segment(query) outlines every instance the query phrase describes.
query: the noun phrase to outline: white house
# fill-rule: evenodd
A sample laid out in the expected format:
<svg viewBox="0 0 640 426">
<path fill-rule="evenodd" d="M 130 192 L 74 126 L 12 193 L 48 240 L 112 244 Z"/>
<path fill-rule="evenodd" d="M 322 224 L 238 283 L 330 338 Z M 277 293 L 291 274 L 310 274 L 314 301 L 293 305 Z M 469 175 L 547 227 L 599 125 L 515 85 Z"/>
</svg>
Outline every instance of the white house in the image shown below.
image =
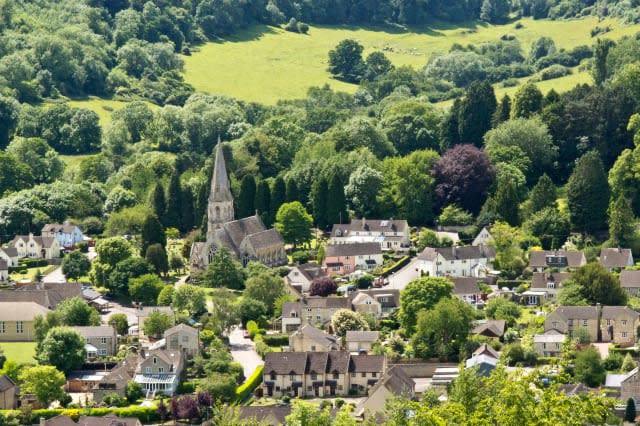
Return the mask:
<svg viewBox="0 0 640 426">
<path fill-rule="evenodd" d="M 487 244 L 492 238 L 489 227 L 485 226 L 480 231 L 474 239 L 471 244 L 473 246 L 480 246 L 482 245 L 486 246 Z"/>
<path fill-rule="evenodd" d="M 299 265 L 293 266 L 285 278 L 285 281 L 299 292 L 308 292 L 312 281 L 316 278 L 323 277 L 327 275 L 320 265 L 313 263 L 307 263 Z"/>
<path fill-rule="evenodd" d="M 4 248 L 0 248 L 0 259 L 5 261 L 8 267 L 13 267 L 18 266 L 18 259 L 19 261 L 18 250 L 14 247 L 6 247 Z"/>
<path fill-rule="evenodd" d="M 60 257 L 61 246 L 59 242 L 55 237 L 35 236 L 31 233 L 28 235 L 19 235 L 15 237 L 11 244 L 11 246 L 17 250 L 18 256 L 20 258 L 28 257 L 31 258 L 51 259 Z"/>
<path fill-rule="evenodd" d="M 423 274 L 430 276 L 448 276 L 471 277 L 481 277 L 485 275 L 486 270 L 491 268 L 491 265 L 495 257 L 495 251 L 493 248 L 484 246 L 469 246 L 457 247 L 432 248 L 428 247 L 423 250 L 417 258 L 417 266 Z"/>
<path fill-rule="evenodd" d="M 481 294 L 480 289 L 478 285 L 477 279 L 473 277 L 449 277 L 450 281 L 454 284 L 454 289 L 453 294 L 460 299 L 472 305 L 477 304 L 481 299 Z"/>
<path fill-rule="evenodd" d="M 410 232 L 408 224 L 406 220 L 393 220 L 395 219 L 384 220 L 374 219 L 376 220 L 361 218 L 363 219 L 353 219 L 350 224 L 334 224 L 331 233 L 331 242 L 334 244 L 362 243 L 375 242 L 380 244 L 381 250 L 388 251 L 405 251 L 409 249 L 410 245 Z"/>
<path fill-rule="evenodd" d="M 47 224 L 42 228 L 41 235 L 44 237 L 55 237 L 63 248 L 72 247 L 82 241 L 84 237 L 82 232 L 78 226 L 70 224 L 67 221 L 62 224 Z"/>
</svg>

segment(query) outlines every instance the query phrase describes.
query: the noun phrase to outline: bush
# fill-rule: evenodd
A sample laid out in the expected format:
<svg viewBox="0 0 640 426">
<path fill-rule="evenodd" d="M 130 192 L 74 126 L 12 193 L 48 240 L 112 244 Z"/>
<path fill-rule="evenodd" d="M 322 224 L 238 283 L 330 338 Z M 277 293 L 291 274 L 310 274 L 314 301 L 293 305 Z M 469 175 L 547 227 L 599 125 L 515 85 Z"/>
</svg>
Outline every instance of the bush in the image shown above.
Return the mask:
<svg viewBox="0 0 640 426">
<path fill-rule="evenodd" d="M 246 325 L 246 330 L 248 331 L 250 339 L 254 339 L 259 330 L 259 328 L 256 322 L 252 320 L 249 320 Z"/>
<path fill-rule="evenodd" d="M 309 29 L 309 25 L 303 22 L 298 22 L 297 24 L 297 28 L 298 32 L 303 34 L 307 34 Z"/>
<path fill-rule="evenodd" d="M 236 402 L 240 403 L 246 399 L 258 386 L 262 381 L 264 365 L 259 365 L 256 369 L 246 381 L 236 389 Z"/>
<path fill-rule="evenodd" d="M 88 243 L 86 241 L 82 241 L 77 244 L 77 249 L 82 253 L 88 253 L 89 249 Z"/>
<path fill-rule="evenodd" d="M 262 337 L 263 342 L 269 346 L 276 346 L 278 347 L 283 346 L 287 346 L 289 343 L 289 337 L 287 334 L 269 335 L 267 334 L 263 336 Z"/>
<path fill-rule="evenodd" d="M 198 386 L 198 382 L 196 381 L 185 381 L 180 383 L 177 389 L 177 393 L 180 394 L 193 394 Z"/>
<path fill-rule="evenodd" d="M 285 25 L 284 29 L 287 31 L 293 32 L 297 32 L 297 21 L 296 19 L 292 17 L 289 22 Z"/>
<path fill-rule="evenodd" d="M 409 263 L 411 257 L 407 256 L 403 256 L 402 258 L 392 265 L 386 268 L 383 268 L 381 275 L 381 276 L 385 277 L 395 272 L 400 269 L 404 266 Z"/>
<path fill-rule="evenodd" d="M 543 81 L 557 78 L 565 76 L 571 74 L 571 70 L 563 65 L 555 64 L 545 69 L 540 72 L 540 79 Z"/>
<path fill-rule="evenodd" d="M 310 257 L 309 253 L 305 251 L 300 250 L 292 253 L 292 255 L 291 255 L 293 263 L 299 264 L 303 264 L 307 262 L 310 258 Z"/>
</svg>

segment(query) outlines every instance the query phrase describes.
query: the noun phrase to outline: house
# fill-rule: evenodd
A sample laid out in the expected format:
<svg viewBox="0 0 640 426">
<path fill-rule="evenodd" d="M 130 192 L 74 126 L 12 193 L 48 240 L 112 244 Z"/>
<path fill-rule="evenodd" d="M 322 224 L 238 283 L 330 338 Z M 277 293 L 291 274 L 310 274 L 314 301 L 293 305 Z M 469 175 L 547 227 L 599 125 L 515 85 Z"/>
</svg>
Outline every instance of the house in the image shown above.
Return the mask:
<svg viewBox="0 0 640 426">
<path fill-rule="evenodd" d="M 68 222 L 64 222 L 63 224 L 47 224 L 42 228 L 41 235 L 44 237 L 55 237 L 62 248 L 73 248 L 85 238 L 79 227 Z"/>
<path fill-rule="evenodd" d="M 370 289 L 356 291 L 352 296 L 352 302 L 353 310 L 363 313 L 372 311 L 367 304 L 375 305 L 377 310 L 377 304 L 380 307 L 378 317 L 385 317 L 397 310 L 400 306 L 400 290 L 396 289 L 380 288 L 380 289 L 374 288 Z M 370 297 L 372 301 L 370 303 L 368 298 L 359 298 L 359 294 L 364 294 Z"/>
<path fill-rule="evenodd" d="M 35 236 L 31 233 L 28 235 L 17 235 L 9 245 L 17 250 L 19 259 L 24 257 L 45 259 L 48 260 L 60 257 L 61 247 L 59 242 L 55 237 Z"/>
<path fill-rule="evenodd" d="M 376 384 L 369 390 L 368 397 L 359 403 L 354 410 L 354 416 L 360 419 L 365 420 L 384 410 L 386 401 L 394 398 L 401 397 L 412 399 L 416 397 L 415 388 L 415 383 L 400 366 L 396 365 L 389 368 Z"/>
<path fill-rule="evenodd" d="M 0 341 L 33 341 L 35 338 L 33 325 L 35 317 L 40 315 L 45 316 L 50 310 L 37 303 L 31 301 L 27 302 L 0 302 Z"/>
<path fill-rule="evenodd" d="M 329 322 L 334 313 L 340 309 L 351 309 L 351 302 L 349 298 L 343 297 L 332 297 L 310 296 L 303 299 L 297 302 L 287 303 L 283 304 L 282 311 L 282 333 L 286 333 L 294 330 L 304 324 L 318 325 L 323 326 Z"/>
<path fill-rule="evenodd" d="M 410 230 L 406 220 L 393 220 L 395 219 L 384 220 L 374 219 L 376 220 L 361 218 L 363 219 L 354 219 L 348 224 L 334 224 L 331 233 L 331 244 L 338 244 L 369 243 L 378 243 L 382 251 L 407 251 L 410 246 Z"/>
<path fill-rule="evenodd" d="M 368 271 L 372 271 L 383 265 L 383 258 L 382 251 L 379 244 L 374 242 L 368 242 L 366 243 L 334 244 L 325 245 L 324 250 L 324 258 L 322 266 L 326 273 L 330 276 L 349 274 L 357 270 Z"/>
<path fill-rule="evenodd" d="M 620 383 L 620 401 L 626 401 L 631 397 L 637 405 L 640 404 L 640 369 L 636 367 L 623 377 Z"/>
<path fill-rule="evenodd" d="M 640 296 L 640 270 L 624 270 L 620 272 L 619 278 L 622 288 L 626 290 L 629 296 L 635 297 Z"/>
<path fill-rule="evenodd" d="M 556 357 L 561 355 L 561 348 L 566 338 L 566 336 L 557 330 L 551 329 L 544 333 L 534 335 L 533 343 L 534 349 L 538 354 L 539 356 L 548 357 Z"/>
<path fill-rule="evenodd" d="M 450 281 L 452 281 L 454 285 L 453 294 L 464 302 L 474 305 L 481 301 L 481 296 L 479 287 L 476 278 L 472 277 L 448 277 Z"/>
<path fill-rule="evenodd" d="M 615 271 L 619 271 L 629 266 L 633 266 L 634 262 L 631 249 L 615 248 L 602 248 L 599 257 L 599 263 L 611 272 Z"/>
<path fill-rule="evenodd" d="M 293 266 L 285 278 L 285 281 L 298 292 L 308 292 L 312 281 L 317 278 L 323 277 L 327 275 L 324 269 L 316 263 L 307 263 L 299 265 Z"/>
<path fill-rule="evenodd" d="M 108 362 L 104 362 L 104 370 L 77 370 L 73 371 L 67 375 L 67 382 L 64 390 L 68 392 L 84 393 L 88 393 L 110 374 L 110 368 L 107 367 Z M 115 365 L 111 367 L 112 369 Z"/>
<path fill-rule="evenodd" d="M 353 295 L 352 302 L 353 310 L 361 314 L 368 315 L 372 315 L 377 318 L 382 316 L 382 308 L 380 302 L 370 295 L 364 292 L 358 292 Z"/>
<path fill-rule="evenodd" d="M 6 375 L 2 375 L 0 378 L 0 409 L 5 410 L 9 410 L 16 409 L 17 405 L 18 396 L 19 390 L 18 386 Z"/>
<path fill-rule="evenodd" d="M 506 320 L 481 320 L 483 321 L 478 321 L 476 326 L 472 329 L 471 334 L 494 338 L 499 338 L 503 336 L 506 328 Z"/>
<path fill-rule="evenodd" d="M 460 239 L 459 233 L 457 232 L 441 231 L 437 230 L 433 230 L 436 236 L 440 241 L 445 240 L 450 240 L 453 244 L 454 245 L 459 245 Z"/>
<path fill-rule="evenodd" d="M 54 309 L 63 301 L 75 297 L 81 297 L 81 283 L 36 283 L 22 286 L 14 290 L 12 289 L 0 290 L 0 302 L 34 302 L 49 309 Z"/>
<path fill-rule="evenodd" d="M 474 239 L 471 244 L 473 246 L 484 246 L 488 245 L 488 242 L 493 238 L 490 232 L 490 227 L 488 226 L 484 226 L 479 232 Z"/>
<path fill-rule="evenodd" d="M 532 292 L 540 293 L 544 293 L 543 297 L 534 296 L 536 295 L 524 296 L 529 298 L 524 302 L 529 305 L 539 305 L 546 301 L 555 301 L 564 281 L 565 281 L 571 277 L 571 272 L 534 272 L 532 278 L 532 282 L 530 288 Z"/>
<path fill-rule="evenodd" d="M 500 357 L 497 351 L 485 343 L 482 343 L 480 347 L 473 352 L 471 357 L 465 361 L 465 369 L 474 368 L 474 367 L 478 369 L 478 373 L 484 376 L 488 376 L 493 369 L 495 369 Z"/>
<path fill-rule="evenodd" d="M 184 364 L 184 360 L 181 351 L 159 350 L 154 350 L 148 351 L 141 351 L 133 380 L 141 385 L 144 391 L 153 395 L 157 393 L 162 393 L 169 396 L 173 396 L 179 385 L 183 370 Z"/>
<path fill-rule="evenodd" d="M 85 341 L 85 346 L 88 358 L 92 358 L 110 356 L 115 356 L 118 351 L 118 347 L 117 334 L 115 328 L 111 326 L 75 326 L 77 327 L 70 327 L 84 337 Z"/>
<path fill-rule="evenodd" d="M 286 417 L 291 414 L 291 405 L 272 405 L 270 406 L 239 406 L 239 420 L 248 424 L 282 425 L 286 424 Z M 248 423 L 252 421 L 255 423 Z"/>
<path fill-rule="evenodd" d="M 451 247 L 434 248 L 428 247 L 421 252 L 417 258 L 417 266 L 423 274 L 430 276 L 447 276 L 470 277 L 479 277 L 484 276 L 495 258 L 495 249 L 485 246 L 463 246 L 461 247 L 453 246 Z"/>
<path fill-rule="evenodd" d="M 66 415 L 61 415 L 48 419 L 41 417 L 38 426 L 142 426 L 142 424 L 138 418 L 132 417 L 118 417 L 114 414 L 108 414 L 102 417 L 92 416 L 79 416 L 77 423 L 70 417 Z"/>
<path fill-rule="evenodd" d="M 368 388 L 374 385 L 384 373 L 386 368 L 386 358 L 381 355 L 351 355 L 347 352 L 337 351 L 329 352 L 270 352 L 265 355 L 265 362 L 262 387 L 264 394 L 270 397 L 280 397 L 285 395 L 301 397 L 318 397 L 353 394 L 363 395 Z"/>
<path fill-rule="evenodd" d="M 3 247 L 5 248 L 0 247 L 0 259 L 5 261 L 8 267 L 17 267 L 19 258 L 18 254 L 18 250 L 14 247 Z"/>
<path fill-rule="evenodd" d="M 353 331 L 351 330 L 346 332 L 345 340 L 347 347 L 348 352 L 356 352 L 358 353 L 363 352 L 368 353 L 372 350 L 373 345 L 379 338 L 379 331 Z"/>
<path fill-rule="evenodd" d="M 3 259 L 0 259 L 0 282 L 4 282 L 8 280 L 9 276 L 9 270 L 7 262 Z"/>
<path fill-rule="evenodd" d="M 258 214 L 248 217 L 234 220 L 234 201 L 226 169 L 225 160 L 221 144 L 219 140 L 216 149 L 214 167 L 208 200 L 207 229 L 206 241 L 193 243 L 190 255 L 190 263 L 192 272 L 203 271 L 211 261 L 216 251 L 223 247 L 245 265 L 250 261 L 257 261 L 269 266 L 287 265 L 287 258 L 282 237 L 275 228 L 267 229 Z"/>
<path fill-rule="evenodd" d="M 529 261 L 529 267 L 538 272 L 542 272 L 549 268 L 557 269 L 562 272 L 568 268 L 576 269 L 587 264 L 586 258 L 583 251 L 569 251 L 561 250 L 553 251 L 535 250 L 530 252 Z"/>
<path fill-rule="evenodd" d="M 198 354 L 200 348 L 199 333 L 199 329 L 183 324 L 179 324 L 169 329 L 164 332 L 164 338 L 166 342 L 166 349 L 173 351 L 181 351 L 188 359 Z"/>
<path fill-rule="evenodd" d="M 335 336 L 330 335 L 320 330 L 309 324 L 305 324 L 289 336 L 289 350 L 292 352 L 327 352 L 341 349 L 339 339 Z"/>
<path fill-rule="evenodd" d="M 586 328 L 593 342 L 611 342 L 623 345 L 630 345 L 636 341 L 638 324 L 640 323 L 640 314 L 627 307 L 615 306 L 560 306 L 546 317 L 544 325 L 545 331 L 556 330 L 571 337 L 573 332 L 578 328 Z"/>
<path fill-rule="evenodd" d="M 172 325 L 175 324 L 175 316 L 171 307 L 169 306 L 151 306 L 147 307 L 141 306 L 136 309 L 136 315 L 138 323 L 138 331 L 140 335 L 144 335 L 144 320 L 152 313 L 157 312 L 161 312 L 166 314 L 170 316 L 172 320 Z"/>
<path fill-rule="evenodd" d="M 95 402 L 100 403 L 106 394 L 115 393 L 121 396 L 125 396 L 127 384 L 133 379 L 138 362 L 138 355 L 134 353 L 130 353 L 104 376 L 91 390 Z"/>
</svg>

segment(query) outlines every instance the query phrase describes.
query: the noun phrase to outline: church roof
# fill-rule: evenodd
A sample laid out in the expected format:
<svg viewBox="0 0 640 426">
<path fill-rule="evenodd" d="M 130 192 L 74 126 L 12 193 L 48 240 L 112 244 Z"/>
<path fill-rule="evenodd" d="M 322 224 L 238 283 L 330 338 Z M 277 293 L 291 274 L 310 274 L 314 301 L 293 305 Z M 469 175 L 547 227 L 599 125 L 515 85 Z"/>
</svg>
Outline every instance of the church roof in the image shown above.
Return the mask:
<svg viewBox="0 0 640 426">
<path fill-rule="evenodd" d="M 209 197 L 209 201 L 219 202 L 220 201 L 234 201 L 230 190 L 230 186 L 226 169 L 225 161 L 221 143 L 219 140 L 216 149 L 215 160 L 213 174 L 211 184 L 211 189 Z"/>
<path fill-rule="evenodd" d="M 249 235 L 256 234 L 266 230 L 265 226 L 257 215 L 249 217 L 225 223 L 224 223 L 223 227 L 235 247 L 239 248 L 243 240 Z"/>
</svg>

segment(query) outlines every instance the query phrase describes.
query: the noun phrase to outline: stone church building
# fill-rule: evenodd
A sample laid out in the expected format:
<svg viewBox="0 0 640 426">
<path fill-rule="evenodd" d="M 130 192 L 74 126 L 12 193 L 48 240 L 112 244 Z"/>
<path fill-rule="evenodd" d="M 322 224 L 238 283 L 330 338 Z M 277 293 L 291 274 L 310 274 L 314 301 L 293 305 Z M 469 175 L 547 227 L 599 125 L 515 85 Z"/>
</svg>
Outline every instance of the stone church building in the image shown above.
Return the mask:
<svg viewBox="0 0 640 426">
<path fill-rule="evenodd" d="M 277 266 L 287 264 L 287 259 L 283 239 L 275 228 L 267 229 L 258 215 L 240 219 L 234 221 L 234 214 L 233 197 L 231 192 L 221 143 L 217 143 L 215 161 L 208 204 L 208 222 L 206 242 L 194 242 L 191 249 L 190 259 L 191 271 L 196 272 L 204 270 L 211 261 L 216 250 L 221 247 L 225 247 L 240 261 L 245 265 L 250 261 L 258 261 L 269 266 Z"/>
</svg>

